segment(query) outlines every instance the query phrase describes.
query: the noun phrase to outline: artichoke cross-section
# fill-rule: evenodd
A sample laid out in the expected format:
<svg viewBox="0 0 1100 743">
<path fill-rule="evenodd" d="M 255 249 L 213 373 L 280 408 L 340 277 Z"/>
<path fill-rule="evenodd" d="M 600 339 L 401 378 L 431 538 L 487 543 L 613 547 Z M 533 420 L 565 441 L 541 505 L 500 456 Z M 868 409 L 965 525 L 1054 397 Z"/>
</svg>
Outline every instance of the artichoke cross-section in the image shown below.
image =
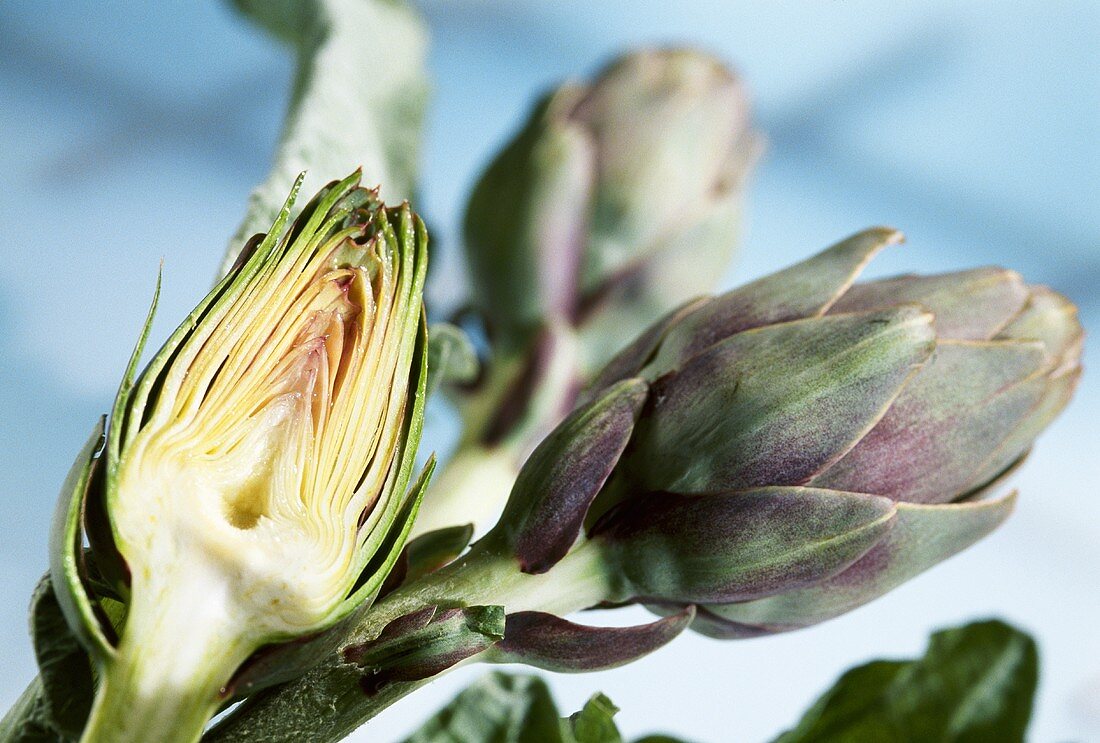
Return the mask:
<svg viewBox="0 0 1100 743">
<path fill-rule="evenodd" d="M 270 232 L 252 240 L 233 269 L 178 328 L 135 381 L 148 323 L 117 397 L 102 455 L 88 463 L 100 476 L 80 479 L 84 486 L 62 496 L 77 502 L 99 500 L 103 508 L 84 508 L 89 532 L 108 533 L 111 544 L 100 562 L 119 561 L 121 617 L 114 627 L 95 626 L 103 612 L 69 610 L 83 637 L 117 633 L 119 640 L 94 643 L 103 677 L 85 736 L 87 740 L 192 740 L 233 689 L 232 678 L 259 648 L 317 636 L 372 600 L 406 540 L 426 478 L 409 487 L 423 417 L 426 351 L 422 299 L 426 262 L 426 232 L 408 206 L 385 208 L 374 191 L 358 186 L 358 173 L 324 188 L 288 228 L 287 223 L 294 193 Z M 93 607 L 100 599 L 63 567 L 80 561 L 61 561 L 55 580 L 81 596 L 63 605 Z M 80 548 L 65 538 L 60 548 Z"/>
</svg>

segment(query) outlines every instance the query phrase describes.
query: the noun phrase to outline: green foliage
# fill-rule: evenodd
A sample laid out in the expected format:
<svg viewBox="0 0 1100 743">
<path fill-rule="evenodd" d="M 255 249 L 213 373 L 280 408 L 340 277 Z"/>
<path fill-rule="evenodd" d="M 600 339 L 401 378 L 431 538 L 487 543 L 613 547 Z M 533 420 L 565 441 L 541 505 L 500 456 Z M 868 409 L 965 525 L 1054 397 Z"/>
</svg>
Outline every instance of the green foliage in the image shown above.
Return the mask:
<svg viewBox="0 0 1100 743">
<path fill-rule="evenodd" d="M 1036 646 L 1030 636 L 994 619 L 934 633 L 924 657 L 909 661 L 875 661 L 846 672 L 810 709 L 795 728 L 781 735 L 774 743 L 827 743 L 834 741 L 849 743 L 893 743 L 987 741 L 1006 743 L 1024 740 L 1037 682 L 1038 662 Z"/>
<path fill-rule="evenodd" d="M 469 686 L 403 743 L 624 743 L 612 717 L 620 710 L 604 695 L 599 693 L 592 696 L 581 710 L 567 718 L 561 718 L 547 685 L 539 677 L 496 672 L 487 675 Z M 635 743 L 683 743 L 679 739 L 663 736 L 648 736 Z"/>
<path fill-rule="evenodd" d="M 45 576 L 36 588 L 31 604 L 31 631 L 45 695 L 46 707 L 52 727 L 67 737 L 78 737 L 90 710 L 94 689 L 90 658 L 71 631 L 63 615 L 49 578 Z"/>
<path fill-rule="evenodd" d="M 622 738 L 614 722 L 613 717 L 619 710 L 608 697 L 601 693 L 596 693 L 588 700 L 583 708 L 569 717 L 568 722 L 562 725 L 566 732 L 571 732 L 575 739 L 581 743 L 622 743 Z"/>
</svg>

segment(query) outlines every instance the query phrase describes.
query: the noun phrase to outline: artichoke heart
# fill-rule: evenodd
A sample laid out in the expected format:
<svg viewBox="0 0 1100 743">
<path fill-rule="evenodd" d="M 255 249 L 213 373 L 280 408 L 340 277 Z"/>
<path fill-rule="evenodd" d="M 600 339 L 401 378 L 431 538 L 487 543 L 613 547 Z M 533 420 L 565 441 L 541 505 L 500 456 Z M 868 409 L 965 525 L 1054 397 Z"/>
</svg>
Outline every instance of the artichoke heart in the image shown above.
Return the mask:
<svg viewBox="0 0 1100 743">
<path fill-rule="evenodd" d="M 135 601 L 173 588 L 188 575 L 199 579 L 208 598 L 252 622 L 252 631 L 263 635 L 298 634 L 324 621 L 350 593 L 370 557 L 371 535 L 390 502 L 405 494 L 394 490 L 404 452 L 412 357 L 417 338 L 424 259 L 400 244 L 374 194 L 346 182 L 329 188 L 281 241 L 263 241 L 177 346 L 170 343 L 145 374 L 128 406 L 110 511 L 118 545 L 131 571 Z"/>
<path fill-rule="evenodd" d="M 119 470 L 115 523 L 123 553 L 135 568 L 135 584 L 155 583 L 155 573 L 178 559 L 205 561 L 228 582 L 235 602 L 272 631 L 296 632 L 320 622 L 348 592 L 362 567 L 366 528 L 358 528 L 363 518 L 369 523 L 399 448 L 410 368 L 399 368 L 401 323 L 408 309 L 395 294 L 400 268 L 382 240 L 349 252 L 339 237 L 308 251 L 297 248 L 253 277 L 184 344 L 169 371 L 151 417 L 127 449 Z"/>
</svg>

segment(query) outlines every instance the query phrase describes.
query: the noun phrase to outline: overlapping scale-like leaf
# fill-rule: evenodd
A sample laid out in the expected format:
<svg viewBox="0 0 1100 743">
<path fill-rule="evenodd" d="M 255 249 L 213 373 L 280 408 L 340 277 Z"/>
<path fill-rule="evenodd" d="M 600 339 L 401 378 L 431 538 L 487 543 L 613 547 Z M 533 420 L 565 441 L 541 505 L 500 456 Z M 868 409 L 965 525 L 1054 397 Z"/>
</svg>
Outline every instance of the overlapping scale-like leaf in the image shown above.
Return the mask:
<svg viewBox="0 0 1100 743">
<path fill-rule="evenodd" d="M 645 490 L 666 490 L 682 493 L 706 493 L 766 485 L 800 484 L 843 455 L 881 418 L 910 376 L 928 357 L 935 343 L 930 315 L 913 306 L 885 311 L 814 318 L 745 331 L 716 344 L 654 387 L 652 406 L 638 423 L 631 449 L 622 467 Z"/>
<path fill-rule="evenodd" d="M 799 487 L 773 487 L 701 496 L 655 493 L 627 499 L 610 511 L 592 528 L 591 537 L 599 542 L 620 584 L 620 600 L 634 598 L 693 603 L 747 601 L 813 585 L 844 570 L 866 553 L 891 530 L 896 509 L 890 500 L 877 496 Z"/>
<path fill-rule="evenodd" d="M 579 535 L 590 505 L 614 469 L 630 437 L 637 416 L 647 396 L 648 386 L 642 380 L 630 379 L 617 384 L 596 400 L 580 408 L 562 422 L 535 450 L 521 471 L 501 522 L 501 533 L 518 559 L 524 572 L 539 573 L 546 571 L 566 554 Z"/>
<path fill-rule="evenodd" d="M 880 227 L 863 231 L 804 261 L 710 300 L 683 317 L 659 339 L 660 347 L 655 358 L 647 366 L 645 377 L 652 379 L 678 367 L 716 342 L 741 332 L 771 324 L 818 316 L 826 312 L 844 293 L 875 254 L 885 247 L 902 241 L 902 234 L 890 228 Z"/>
<path fill-rule="evenodd" d="M 1018 273 L 1004 269 L 991 267 L 931 276 L 905 276 L 853 285 L 833 306 L 831 312 L 849 312 L 882 309 L 906 303 L 919 304 L 935 315 L 937 336 L 946 339 L 971 340 L 986 340 L 991 338 L 1019 312 L 1027 300 L 1029 291 Z"/>
<path fill-rule="evenodd" d="M 975 463 L 984 461 L 1006 441 L 1047 391 L 1047 382 L 1042 373 L 1046 360 L 1045 350 L 1039 342 L 974 342 L 940 341 L 934 354 L 908 383 L 882 419 L 850 452 L 811 481 L 815 486 L 875 493 L 901 501 L 924 503 L 950 502 L 974 485 Z M 1008 452 L 1009 460 L 1021 455 L 1022 449 Z"/>
<path fill-rule="evenodd" d="M 1015 501 L 1014 493 L 999 499 L 972 503 L 943 505 L 897 504 L 896 517 L 893 527 L 876 546 L 844 571 L 814 585 L 753 601 L 708 606 L 701 610 L 695 628 L 711 636 L 737 638 L 797 629 L 831 619 L 875 599 L 981 539 L 1003 522 L 1011 512 Z"/>
<path fill-rule="evenodd" d="M 1084 332 L 1077 318 L 1077 309 L 1068 299 L 1047 287 L 1032 287 L 1028 302 L 997 335 L 997 339 L 1036 340 L 1043 344 L 1051 359 L 1051 375 L 1056 376 L 1069 372 L 1078 367 Z"/>
</svg>

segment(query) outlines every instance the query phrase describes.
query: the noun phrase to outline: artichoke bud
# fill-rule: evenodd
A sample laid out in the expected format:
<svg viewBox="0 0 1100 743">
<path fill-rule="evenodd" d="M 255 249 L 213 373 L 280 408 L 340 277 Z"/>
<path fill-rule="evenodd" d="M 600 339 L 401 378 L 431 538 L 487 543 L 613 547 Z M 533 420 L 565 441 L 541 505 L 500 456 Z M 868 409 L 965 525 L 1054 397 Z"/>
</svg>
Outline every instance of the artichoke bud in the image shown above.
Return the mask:
<svg viewBox="0 0 1100 743">
<path fill-rule="evenodd" d="M 258 647 L 316 634 L 373 599 L 402 547 L 427 477 L 408 489 L 423 416 L 427 348 L 421 298 L 426 267 L 426 233 L 408 205 L 386 209 L 355 175 L 324 188 L 283 235 L 294 192 L 269 234 L 254 239 L 235 266 L 174 333 L 134 383 L 132 377 L 141 342 L 116 400 L 102 460 L 104 514 L 129 579 L 120 642 L 101 655 L 107 668 L 98 704 L 113 693 L 149 699 L 198 696 L 195 706 L 210 714 L 233 674 Z"/>
<path fill-rule="evenodd" d="M 801 627 L 831 618 L 873 599 L 980 539 L 1007 518 L 1015 497 L 994 495 L 1039 434 L 1068 402 L 1080 373 L 1082 333 L 1073 304 L 1048 288 L 1029 286 L 1015 273 L 993 267 L 936 276 L 911 276 L 853 284 L 863 266 L 881 247 L 901 241 L 896 231 L 880 228 L 860 233 L 791 268 L 730 292 L 675 309 L 609 362 L 582 397 L 582 403 L 527 461 L 498 529 L 527 573 L 545 572 L 579 543 L 599 550 L 613 586 L 607 601 L 641 601 L 665 613 L 694 603 L 696 629 L 720 637 L 746 637 Z"/>
<path fill-rule="evenodd" d="M 728 264 L 735 243 L 743 184 L 759 150 L 759 140 L 751 130 L 745 94 L 740 82 L 718 60 L 690 50 L 653 50 L 626 55 L 609 66 L 589 85 L 567 84 L 543 99 L 522 131 L 489 166 L 476 187 L 466 213 L 465 236 L 477 308 L 503 347 L 521 345 L 548 317 L 575 326 L 581 334 L 588 368 L 601 366 L 624 333 L 637 332 L 678 303 L 711 289 Z"/>
<path fill-rule="evenodd" d="M 360 669 L 359 687 L 368 695 L 374 695 L 393 682 L 422 680 L 438 674 L 473 656 L 483 652 L 503 638 L 505 630 L 504 607 L 495 605 L 445 608 L 432 606 L 398 617 L 387 624 L 376 638 L 344 646 L 341 651 L 343 661 Z"/>
</svg>

